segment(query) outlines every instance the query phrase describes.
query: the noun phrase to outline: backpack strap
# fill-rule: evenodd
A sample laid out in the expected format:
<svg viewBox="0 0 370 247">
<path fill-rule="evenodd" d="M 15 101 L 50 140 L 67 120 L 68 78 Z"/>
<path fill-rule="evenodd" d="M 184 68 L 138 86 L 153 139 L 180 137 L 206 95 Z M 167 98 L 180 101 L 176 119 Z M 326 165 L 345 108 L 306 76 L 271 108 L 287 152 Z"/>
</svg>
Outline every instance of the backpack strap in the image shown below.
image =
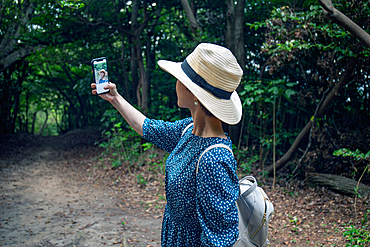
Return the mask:
<svg viewBox="0 0 370 247">
<path fill-rule="evenodd" d="M 232 150 L 227 146 L 224 144 L 218 143 L 220 144 L 215 144 L 210 146 L 204 150 L 200 156 L 198 161 L 197 164 L 196 171 L 196 175 L 197 175 L 199 167 L 199 164 L 202 157 L 205 153 L 214 148 L 221 147 L 226 149 L 232 153 L 233 154 Z"/>
<path fill-rule="evenodd" d="M 243 195 L 247 196 L 254 191 L 257 187 L 257 183 L 256 179 L 252 176 L 246 176 L 240 180 L 239 181 L 239 186 L 244 183 L 247 179 L 250 182 L 252 182 L 252 184 L 248 190 L 243 193 Z"/>
<path fill-rule="evenodd" d="M 182 132 L 181 137 L 185 134 L 188 129 L 194 125 L 194 122 L 193 122 L 189 124 L 188 124 Z"/>
<path fill-rule="evenodd" d="M 200 161 L 203 155 L 210 150 L 218 147 L 225 148 L 233 154 L 233 152 L 229 147 L 224 144 L 214 144 L 205 149 L 202 153 L 197 163 L 196 171 L 196 175 L 197 175 L 199 167 Z M 247 195 L 254 191 L 257 187 L 257 183 L 256 179 L 252 176 L 246 176 L 239 181 L 239 185 L 246 181 L 247 180 L 251 182 L 252 182 L 252 184 L 248 190 L 249 191 L 244 192 L 244 195 L 246 192 L 246 196 Z M 242 191 L 239 191 L 239 197 L 241 192 Z"/>
</svg>

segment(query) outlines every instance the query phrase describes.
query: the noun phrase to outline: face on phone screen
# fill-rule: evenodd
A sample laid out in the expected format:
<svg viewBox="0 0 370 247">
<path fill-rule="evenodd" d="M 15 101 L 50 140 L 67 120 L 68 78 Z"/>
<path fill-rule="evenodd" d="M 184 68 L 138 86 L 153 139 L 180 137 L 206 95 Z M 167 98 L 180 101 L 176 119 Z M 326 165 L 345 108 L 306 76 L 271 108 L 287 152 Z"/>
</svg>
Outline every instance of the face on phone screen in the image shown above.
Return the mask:
<svg viewBox="0 0 370 247">
<path fill-rule="evenodd" d="M 108 84 L 109 82 L 108 75 L 107 60 L 104 58 L 101 59 L 93 60 L 93 69 L 94 77 L 96 85 L 97 93 L 98 94 L 104 93 L 109 91 L 108 89 L 104 89 L 104 86 Z"/>
</svg>

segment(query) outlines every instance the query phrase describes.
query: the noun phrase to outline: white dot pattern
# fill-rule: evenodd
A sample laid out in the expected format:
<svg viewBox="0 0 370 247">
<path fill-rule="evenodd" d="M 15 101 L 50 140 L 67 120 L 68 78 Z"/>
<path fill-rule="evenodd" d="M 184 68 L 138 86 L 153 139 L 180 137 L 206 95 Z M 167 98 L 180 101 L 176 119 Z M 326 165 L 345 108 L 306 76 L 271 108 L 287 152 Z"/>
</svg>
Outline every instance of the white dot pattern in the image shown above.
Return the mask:
<svg viewBox="0 0 370 247">
<path fill-rule="evenodd" d="M 176 122 L 166 122 L 161 120 L 145 119 L 143 127 L 144 138 L 166 151 L 171 153 L 166 162 L 166 172 L 165 179 L 167 203 L 164 214 L 161 237 L 162 246 L 182 246 L 187 247 L 198 246 L 233 246 L 238 236 L 238 214 L 235 202 L 239 194 L 238 178 L 236 174 L 236 162 L 233 156 L 227 149 L 218 147 L 210 150 L 204 154 L 200 162 L 198 174 L 196 176 L 196 166 L 201 153 L 208 147 L 215 144 L 221 143 L 231 147 L 231 140 L 217 137 L 204 138 L 192 134 L 193 127 L 189 128 L 182 136 L 182 132 L 188 124 L 192 122 L 192 118 L 187 118 Z"/>
</svg>

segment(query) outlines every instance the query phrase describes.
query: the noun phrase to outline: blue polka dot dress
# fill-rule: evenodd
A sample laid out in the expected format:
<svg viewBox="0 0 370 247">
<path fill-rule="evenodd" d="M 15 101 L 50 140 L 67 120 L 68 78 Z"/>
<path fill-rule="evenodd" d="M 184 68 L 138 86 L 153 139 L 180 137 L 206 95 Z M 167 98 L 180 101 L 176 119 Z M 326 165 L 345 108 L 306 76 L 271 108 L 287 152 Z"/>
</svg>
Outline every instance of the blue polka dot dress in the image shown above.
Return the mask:
<svg viewBox="0 0 370 247">
<path fill-rule="evenodd" d="M 202 156 L 197 176 L 196 171 L 197 163 L 202 152 L 208 147 L 214 144 L 221 143 L 231 147 L 231 140 L 217 137 L 200 137 L 192 134 L 193 127 L 191 127 L 182 135 L 183 130 L 192 122 L 192 117 L 174 122 L 165 122 L 161 120 L 145 119 L 143 127 L 144 138 L 166 151 L 170 153 L 166 163 L 166 172 L 165 179 L 167 203 L 164 214 L 161 237 L 162 246 L 182 246 L 186 247 L 197 246 L 232 246 L 238 237 L 238 214 L 235 202 L 239 194 L 238 179 L 236 172 L 236 162 L 232 154 L 224 148 L 217 147 L 210 150 Z"/>
</svg>

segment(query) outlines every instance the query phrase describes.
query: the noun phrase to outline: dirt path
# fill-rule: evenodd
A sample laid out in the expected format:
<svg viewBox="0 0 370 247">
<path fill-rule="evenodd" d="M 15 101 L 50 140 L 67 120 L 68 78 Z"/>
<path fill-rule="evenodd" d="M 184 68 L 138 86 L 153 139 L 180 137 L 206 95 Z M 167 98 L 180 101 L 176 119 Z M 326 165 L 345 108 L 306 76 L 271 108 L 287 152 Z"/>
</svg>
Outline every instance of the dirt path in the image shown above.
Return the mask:
<svg viewBox="0 0 370 247">
<path fill-rule="evenodd" d="M 38 148 L 27 149 L 26 153 L 8 159 L 3 158 L 0 163 L 0 246 L 98 246 L 124 246 L 125 240 L 133 246 L 160 246 L 160 237 L 161 217 L 147 217 L 139 210 L 124 210 L 120 204 L 120 198 L 112 191 L 95 186 L 91 186 L 87 183 L 79 180 L 74 171 L 63 165 L 65 159 L 61 153 L 47 145 L 42 145 Z"/>
<path fill-rule="evenodd" d="M 160 247 L 160 235 L 162 216 L 165 203 L 163 179 L 163 174 L 153 171 L 150 165 L 138 165 L 133 174 L 129 174 L 124 166 L 112 170 L 109 158 L 95 159 L 99 151 L 94 144 L 99 137 L 94 136 L 95 130 L 72 132 L 56 137 L 19 136 L 0 139 L 0 246 L 32 247 L 45 246 L 86 246 L 90 247 L 109 246 L 123 246 L 127 242 L 129 246 Z M 359 226 L 366 213 L 370 211 L 370 204 L 368 198 L 364 198 L 356 203 L 353 198 L 337 194 L 322 188 L 309 188 L 304 185 L 304 181 L 293 181 L 287 184 L 282 177 L 274 192 L 271 188 L 271 181 L 258 177 L 274 205 L 275 211 L 269 226 L 269 238 L 273 247 L 318 246 L 345 246 L 348 242 L 343 235 L 349 225 L 355 224 Z M 151 164 L 151 154 L 142 156 Z M 140 183 L 138 176 L 145 179 L 145 183 Z"/>
</svg>

